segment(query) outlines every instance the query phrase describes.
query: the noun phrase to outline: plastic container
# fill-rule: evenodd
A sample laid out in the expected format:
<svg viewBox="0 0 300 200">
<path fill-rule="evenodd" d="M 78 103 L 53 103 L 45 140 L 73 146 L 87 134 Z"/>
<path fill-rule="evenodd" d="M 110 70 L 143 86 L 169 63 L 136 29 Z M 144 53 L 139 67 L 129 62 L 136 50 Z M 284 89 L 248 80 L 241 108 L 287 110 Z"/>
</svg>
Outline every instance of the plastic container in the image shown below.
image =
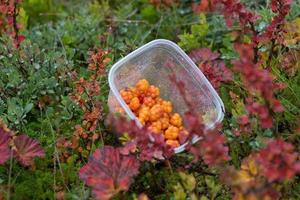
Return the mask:
<svg viewBox="0 0 300 200">
<path fill-rule="evenodd" d="M 160 88 L 160 94 L 163 99 L 169 100 L 172 102 L 174 111 L 179 113 L 182 117 L 188 108 L 177 88 L 171 80 L 170 75 L 175 74 L 176 78 L 184 82 L 186 93 L 190 95 L 191 99 L 196 106 L 194 110 L 204 116 L 206 128 L 209 129 L 214 127 L 217 123 L 221 122 L 224 116 L 224 106 L 222 101 L 215 90 L 203 74 L 184 51 L 174 43 L 168 40 L 161 39 L 157 39 L 146 44 L 126 56 L 113 65 L 109 73 L 109 82 L 110 90 L 108 102 L 110 112 L 115 113 L 117 107 L 121 107 L 125 112 L 129 118 L 135 120 L 139 126 L 142 126 L 136 117 L 121 97 L 119 91 L 124 88 L 135 85 L 138 80 L 143 79 L 147 79 L 151 84 Z M 183 152 L 186 144 L 184 144 L 174 149 L 175 153 Z M 196 142 L 202 138 L 194 137 L 193 142 Z"/>
</svg>

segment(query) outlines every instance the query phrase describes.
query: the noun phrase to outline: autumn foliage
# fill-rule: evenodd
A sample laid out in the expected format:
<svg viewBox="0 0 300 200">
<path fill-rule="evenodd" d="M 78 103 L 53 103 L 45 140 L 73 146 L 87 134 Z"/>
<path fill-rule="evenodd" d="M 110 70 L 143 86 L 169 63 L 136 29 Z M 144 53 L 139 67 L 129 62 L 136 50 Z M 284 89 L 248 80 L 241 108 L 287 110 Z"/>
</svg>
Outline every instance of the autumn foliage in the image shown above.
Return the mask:
<svg viewBox="0 0 300 200">
<path fill-rule="evenodd" d="M 300 162 L 298 158 L 299 154 L 295 152 L 292 144 L 285 142 L 281 139 L 272 139 L 267 142 L 266 147 L 258 151 L 253 153 L 243 160 L 241 167 L 241 169 L 237 170 L 232 167 L 227 168 L 224 172 L 223 177 L 224 182 L 230 186 L 231 186 L 235 194 L 235 199 L 248 199 L 252 198 L 259 199 L 280 199 L 280 193 L 276 189 L 276 183 L 287 181 L 294 177 L 296 173 L 300 173 Z"/>
<path fill-rule="evenodd" d="M 27 135 L 18 135 L 16 136 L 14 132 L 9 129 L 6 125 L 1 122 L 0 127 L 0 164 L 2 164 L 6 163 L 9 159 L 13 157 L 17 159 L 22 166 L 30 166 L 34 165 L 34 158 L 39 157 L 44 157 L 45 155 L 44 151 L 41 147 L 38 141 L 28 137 Z"/>
<path fill-rule="evenodd" d="M 138 174 L 139 164 L 135 157 L 131 155 L 125 156 L 120 153 L 120 149 L 109 146 L 105 146 L 102 148 L 96 150 L 92 156 L 87 164 L 80 170 L 79 174 L 80 178 L 84 180 L 87 185 L 93 188 L 93 192 L 97 199 L 101 199 L 105 200 L 110 198 L 121 191 L 127 191 L 129 187 L 133 180 L 133 177 Z"/>
<path fill-rule="evenodd" d="M 299 108 L 300 31 L 299 5 L 291 0 L 250 1 L 232 0 L 172 0 L 120 1 L 40 1 L 0 0 L 0 118 L 4 119 L 0 123 L 0 199 L 91 199 L 132 199 L 137 200 L 160 199 L 191 199 L 195 200 L 218 199 L 250 200 L 295 199 L 299 197 L 300 156 L 299 149 L 300 123 Z M 222 124 L 206 125 L 209 113 L 196 113 L 200 109 L 191 100 L 195 94 L 187 90 L 180 73 L 172 74 L 172 61 L 166 61 L 173 88 L 185 105 L 184 112 L 176 104 L 176 97 L 170 98 L 163 92 L 166 88 L 148 77 L 143 77 L 136 71 L 138 78 L 127 87 L 117 86 L 121 97 L 140 123 L 128 119 L 121 104 L 115 106 L 116 113 L 110 113 L 107 104 L 110 91 L 107 74 L 113 64 L 140 46 L 156 38 L 167 38 L 177 43 L 187 54 L 209 81 L 224 103 Z"/>
<path fill-rule="evenodd" d="M 210 81 L 214 88 L 218 90 L 219 89 L 221 84 L 230 82 L 232 79 L 232 73 L 225 64 L 225 62 L 220 59 L 220 54 L 218 53 L 213 52 L 208 48 L 201 48 L 199 49 L 195 49 L 191 51 L 189 55 L 191 59 L 195 62 Z"/>
<path fill-rule="evenodd" d="M 62 161 L 66 161 L 70 156 L 70 151 L 73 150 L 78 153 L 83 157 L 87 157 L 90 151 L 93 144 L 98 141 L 103 139 L 101 138 L 103 133 L 100 132 L 99 128 L 99 124 L 103 117 L 103 107 L 102 102 L 98 99 L 101 94 L 101 78 L 104 77 L 106 64 L 109 62 L 109 58 L 106 56 L 108 52 L 98 49 L 94 52 L 91 52 L 88 67 L 89 74 L 88 78 L 78 77 L 76 72 L 71 72 L 70 77 L 75 82 L 74 91 L 70 95 L 71 99 L 78 105 L 83 112 L 83 119 L 82 124 L 78 124 L 74 127 L 74 131 L 73 136 L 69 139 L 62 137 L 58 138 L 57 145 L 58 149 L 62 152 L 61 159 Z M 80 140 L 84 140 L 84 145 L 80 144 Z"/>
<path fill-rule="evenodd" d="M 14 42 L 14 44 L 17 48 L 20 44 L 25 38 L 23 35 L 19 34 L 20 25 L 17 21 L 17 17 L 19 13 L 19 4 L 23 1 L 21 0 L 1 0 L 0 3 L 0 31 L 10 35 Z"/>
</svg>

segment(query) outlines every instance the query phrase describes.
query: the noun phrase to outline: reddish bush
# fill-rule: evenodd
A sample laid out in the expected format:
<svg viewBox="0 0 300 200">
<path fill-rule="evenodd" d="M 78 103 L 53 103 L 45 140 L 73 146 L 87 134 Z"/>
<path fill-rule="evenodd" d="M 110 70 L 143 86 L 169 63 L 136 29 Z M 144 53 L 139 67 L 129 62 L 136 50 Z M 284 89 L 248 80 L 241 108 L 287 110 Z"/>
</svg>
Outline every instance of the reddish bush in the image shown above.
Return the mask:
<svg viewBox="0 0 300 200">
<path fill-rule="evenodd" d="M 272 139 L 267 142 L 266 147 L 251 154 L 243 160 L 241 167 L 238 171 L 232 167 L 225 169 L 222 176 L 222 180 L 231 187 L 235 195 L 235 199 L 248 199 L 251 197 L 255 199 L 280 199 L 280 194 L 276 185 L 277 183 L 292 179 L 296 174 L 300 172 L 300 165 L 299 154 L 295 152 L 292 144 L 285 142 L 281 139 Z"/>
<path fill-rule="evenodd" d="M 138 153 L 138 158 L 142 161 L 151 161 L 155 159 L 161 160 L 167 158 L 171 156 L 173 152 L 173 148 L 171 146 L 167 145 L 162 134 L 158 134 L 153 132 L 149 129 L 145 127 L 141 128 L 136 125 L 135 121 L 128 122 L 128 120 L 122 117 L 118 118 L 111 117 L 110 122 L 115 128 L 117 132 L 121 134 L 126 133 L 126 137 L 128 137 L 128 141 L 125 142 L 123 147 L 120 150 L 122 154 L 127 155 L 131 153 Z"/>
<path fill-rule="evenodd" d="M 231 81 L 232 79 L 232 74 L 230 70 L 226 67 L 224 61 L 220 60 L 219 58 L 220 54 L 212 52 L 210 49 L 206 48 L 201 48 L 199 49 L 195 49 L 191 51 L 189 55 L 192 59 L 198 65 L 201 70 L 211 83 L 215 89 L 219 89 L 221 85 L 221 83 L 225 83 Z"/>
<path fill-rule="evenodd" d="M 258 161 L 261 166 L 262 170 L 262 174 L 267 178 L 269 182 L 278 181 L 282 181 L 290 179 L 294 177 L 296 173 L 300 173 L 300 162 L 298 159 L 299 154 L 295 152 L 292 144 L 285 142 L 281 139 L 273 139 L 268 142 L 266 147 L 258 152 Z"/>
<path fill-rule="evenodd" d="M 121 191 L 126 191 L 128 190 L 134 176 L 138 174 L 139 170 L 139 163 L 133 155 L 126 156 L 121 154 L 119 149 L 111 146 L 104 146 L 103 148 L 97 149 L 86 165 L 82 167 L 79 173 L 80 178 L 84 180 L 87 185 L 93 188 L 93 192 L 96 198 L 103 200 L 109 199 L 116 194 Z"/>
<path fill-rule="evenodd" d="M 34 163 L 34 158 L 39 157 L 43 157 L 45 154 L 38 141 L 35 140 L 30 138 L 26 135 L 22 135 L 14 136 L 14 134 L 11 130 L 7 128 L 5 124 L 1 123 L 0 124 L 0 164 L 4 164 L 10 157 L 11 156 L 15 157 L 23 166 L 32 166 Z"/>
<path fill-rule="evenodd" d="M 81 108 L 84 113 L 83 116 L 83 120 L 82 124 L 75 125 L 75 130 L 70 140 L 64 138 L 60 138 L 57 142 L 57 146 L 62 153 L 61 160 L 65 161 L 70 155 L 66 149 L 70 150 L 74 150 L 78 152 L 83 157 L 87 157 L 91 148 L 92 144 L 100 138 L 102 140 L 102 133 L 97 130 L 100 121 L 103 120 L 103 108 L 102 103 L 99 99 L 99 97 L 102 93 L 100 86 L 101 84 L 101 79 L 104 77 L 107 64 L 110 60 L 107 56 L 108 52 L 103 50 L 98 49 L 94 52 L 91 52 L 89 60 L 88 69 L 88 78 L 84 78 L 82 77 L 78 78 L 76 72 L 73 72 L 71 75 L 72 80 L 74 80 L 75 86 L 73 91 L 70 95 L 71 99 Z M 79 139 L 84 141 L 84 145 L 80 145 Z"/>
<path fill-rule="evenodd" d="M 17 22 L 17 17 L 19 13 L 19 4 L 23 1 L 21 0 L 0 0 L 0 34 L 1 32 L 1 31 L 9 35 L 13 39 L 14 43 L 14 44 L 17 48 L 20 44 L 25 38 L 24 36 L 19 34 L 20 25 Z"/>
</svg>

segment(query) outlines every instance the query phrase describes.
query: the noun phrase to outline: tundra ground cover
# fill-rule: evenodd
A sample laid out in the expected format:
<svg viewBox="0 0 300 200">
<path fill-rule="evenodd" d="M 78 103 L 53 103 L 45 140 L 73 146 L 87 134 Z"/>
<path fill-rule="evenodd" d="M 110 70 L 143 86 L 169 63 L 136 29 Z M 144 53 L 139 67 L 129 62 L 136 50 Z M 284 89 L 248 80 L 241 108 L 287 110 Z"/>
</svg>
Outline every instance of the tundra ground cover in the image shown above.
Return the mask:
<svg viewBox="0 0 300 200">
<path fill-rule="evenodd" d="M 300 199 L 300 193 L 300 123 L 300 85 L 299 58 L 300 2 L 296 0 L 245 1 L 231 0 L 164 0 L 112 1 L 0 0 L 0 199 L 182 199 Z M 183 116 L 186 130 L 205 138 L 194 145 L 190 144 L 191 136 L 179 135 L 178 139 L 189 143 L 185 152 L 174 155 L 162 137 L 145 128 L 141 128 L 123 118 L 115 118 L 109 115 L 107 100 L 109 90 L 107 74 L 112 64 L 140 46 L 156 38 L 165 38 L 178 43 L 187 53 L 211 82 L 224 102 L 226 113 L 222 124 L 205 134 L 203 122 L 193 114 L 193 105 L 189 103 L 183 84 L 175 76 L 171 78 L 191 109 Z"/>
</svg>

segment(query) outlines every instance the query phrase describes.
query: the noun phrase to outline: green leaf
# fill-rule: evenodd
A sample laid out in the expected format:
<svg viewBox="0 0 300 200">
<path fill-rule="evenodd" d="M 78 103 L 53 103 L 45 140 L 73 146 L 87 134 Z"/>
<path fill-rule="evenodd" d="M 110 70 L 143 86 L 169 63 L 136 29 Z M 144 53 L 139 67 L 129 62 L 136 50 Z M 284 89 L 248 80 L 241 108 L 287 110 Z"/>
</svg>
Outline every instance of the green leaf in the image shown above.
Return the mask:
<svg viewBox="0 0 300 200">
<path fill-rule="evenodd" d="M 181 186 L 178 182 L 176 186 L 174 186 L 175 193 L 174 191 L 174 199 L 177 200 L 182 200 L 186 199 L 187 196 L 182 186 Z"/>
<path fill-rule="evenodd" d="M 27 26 L 29 17 L 26 13 L 25 9 L 21 7 L 19 10 L 18 18 L 17 19 L 18 23 L 22 24 L 21 25 L 21 30 L 25 30 Z"/>
<path fill-rule="evenodd" d="M 143 18 L 151 23 L 155 23 L 158 19 L 158 15 L 156 10 L 154 6 L 152 5 L 148 5 L 141 10 L 141 15 Z"/>
<path fill-rule="evenodd" d="M 209 200 L 207 197 L 202 195 L 200 199 L 201 200 Z"/>
<path fill-rule="evenodd" d="M 272 137 L 273 135 L 273 133 L 271 129 L 267 129 L 263 132 L 262 136 L 267 137 Z"/>
<path fill-rule="evenodd" d="M 74 41 L 75 43 L 75 38 L 73 36 L 69 35 L 64 35 L 62 38 L 63 44 L 65 45 L 69 45 L 73 43 Z"/>
<path fill-rule="evenodd" d="M 24 114 L 25 114 L 29 113 L 32 109 L 34 105 L 32 104 L 34 103 L 30 103 L 26 105 L 24 109 Z"/>
<path fill-rule="evenodd" d="M 189 192 L 193 191 L 195 189 L 196 183 L 195 177 L 192 175 L 187 174 L 182 172 L 179 172 L 179 175 L 182 180 L 183 187 Z"/>
<path fill-rule="evenodd" d="M 215 179 L 214 178 L 210 176 L 206 176 L 205 179 L 205 181 L 210 191 L 211 195 L 211 199 L 216 199 L 214 198 L 218 195 L 217 194 L 221 189 L 221 185 L 217 183 Z"/>
</svg>

